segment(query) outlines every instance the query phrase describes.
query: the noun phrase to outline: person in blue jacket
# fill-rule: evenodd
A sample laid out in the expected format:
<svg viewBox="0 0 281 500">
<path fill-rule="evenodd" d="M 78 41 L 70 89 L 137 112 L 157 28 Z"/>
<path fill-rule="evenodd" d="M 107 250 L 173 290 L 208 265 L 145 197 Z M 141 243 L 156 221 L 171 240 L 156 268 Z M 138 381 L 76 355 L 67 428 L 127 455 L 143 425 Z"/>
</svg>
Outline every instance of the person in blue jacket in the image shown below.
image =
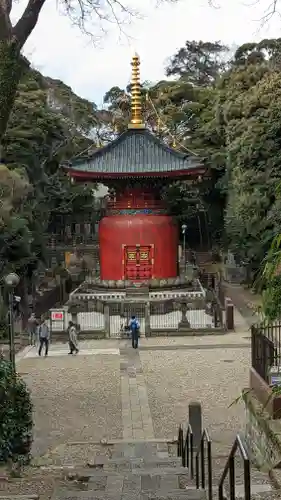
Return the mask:
<svg viewBox="0 0 281 500">
<path fill-rule="evenodd" d="M 139 348 L 138 347 L 138 343 L 140 326 L 139 322 L 134 315 L 131 318 L 129 325 L 131 331 L 132 337 L 132 347 L 135 349 Z"/>
</svg>

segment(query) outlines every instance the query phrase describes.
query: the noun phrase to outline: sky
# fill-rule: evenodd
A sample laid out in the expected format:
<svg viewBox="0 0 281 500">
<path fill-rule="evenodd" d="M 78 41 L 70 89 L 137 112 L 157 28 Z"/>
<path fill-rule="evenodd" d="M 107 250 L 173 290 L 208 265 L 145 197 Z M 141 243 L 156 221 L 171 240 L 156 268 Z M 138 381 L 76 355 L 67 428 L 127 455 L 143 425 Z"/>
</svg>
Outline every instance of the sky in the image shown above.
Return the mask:
<svg viewBox="0 0 281 500">
<path fill-rule="evenodd" d="M 124 88 L 130 81 L 130 63 L 133 53 L 137 52 L 141 59 L 141 79 L 155 82 L 165 78 L 165 67 L 168 57 L 173 55 L 187 40 L 220 41 L 231 46 L 267 38 L 276 38 L 281 36 L 281 17 L 277 14 L 265 24 L 261 20 L 272 0 L 215 0 L 215 7 L 208 6 L 208 0 L 180 0 L 176 3 L 162 3 L 152 0 L 124 0 L 128 6 L 138 11 L 138 16 L 130 21 L 120 15 L 124 22 L 121 29 L 112 23 L 103 22 L 102 27 L 94 17 L 88 21 L 87 29 L 96 36 L 94 40 L 72 25 L 68 17 L 63 14 L 59 0 L 46 0 L 37 25 L 24 48 L 24 53 L 31 61 L 33 66 L 45 75 L 62 80 L 79 95 L 101 106 L 105 92 L 115 85 Z M 26 1 L 19 0 L 13 10 L 13 20 L 17 19 L 25 7 Z"/>
</svg>

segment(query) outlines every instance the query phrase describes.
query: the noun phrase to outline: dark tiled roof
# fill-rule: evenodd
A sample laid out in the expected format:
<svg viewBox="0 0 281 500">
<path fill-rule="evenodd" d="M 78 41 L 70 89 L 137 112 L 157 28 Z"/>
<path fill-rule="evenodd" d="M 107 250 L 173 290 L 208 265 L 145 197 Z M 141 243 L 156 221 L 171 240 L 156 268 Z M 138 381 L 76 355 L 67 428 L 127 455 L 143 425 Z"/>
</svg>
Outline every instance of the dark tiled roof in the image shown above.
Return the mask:
<svg viewBox="0 0 281 500">
<path fill-rule="evenodd" d="M 128 130 L 122 134 L 115 140 L 106 146 L 94 152 L 91 157 L 75 160 L 69 165 L 69 169 L 81 172 L 89 173 L 104 174 L 123 174 L 160 173 L 193 170 L 202 166 L 200 159 L 174 150 L 168 147 L 147 130 Z"/>
</svg>

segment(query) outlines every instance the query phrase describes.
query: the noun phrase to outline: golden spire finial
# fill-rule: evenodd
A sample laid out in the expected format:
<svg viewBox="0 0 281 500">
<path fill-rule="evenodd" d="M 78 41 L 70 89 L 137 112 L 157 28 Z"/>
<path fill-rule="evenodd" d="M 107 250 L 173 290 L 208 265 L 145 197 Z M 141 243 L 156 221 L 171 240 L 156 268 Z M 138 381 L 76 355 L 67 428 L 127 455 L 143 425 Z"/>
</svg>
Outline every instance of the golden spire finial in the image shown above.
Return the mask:
<svg viewBox="0 0 281 500">
<path fill-rule="evenodd" d="M 157 123 L 157 131 L 160 132 L 161 126 L 161 121 L 159 117 L 158 116 Z"/>
<path fill-rule="evenodd" d="M 140 72 L 139 68 L 140 64 L 140 60 L 139 55 L 135 54 L 132 59 L 131 65 L 132 67 L 131 90 L 131 119 L 128 128 L 133 129 L 141 129 L 145 128 L 145 124 L 143 123 L 142 114 L 142 99 L 141 95 Z"/>
</svg>

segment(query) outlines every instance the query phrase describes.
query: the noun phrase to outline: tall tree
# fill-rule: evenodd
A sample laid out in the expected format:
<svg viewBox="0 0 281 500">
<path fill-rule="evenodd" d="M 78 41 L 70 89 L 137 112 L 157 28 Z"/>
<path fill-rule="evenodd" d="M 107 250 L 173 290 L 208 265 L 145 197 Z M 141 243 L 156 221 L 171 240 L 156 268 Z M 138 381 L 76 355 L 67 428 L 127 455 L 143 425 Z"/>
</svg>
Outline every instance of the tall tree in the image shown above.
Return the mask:
<svg viewBox="0 0 281 500">
<path fill-rule="evenodd" d="M 276 216 L 280 207 L 275 195 L 276 187 L 281 181 L 280 154 L 280 97 L 279 84 L 281 75 L 278 59 L 278 49 L 280 45 L 278 40 L 265 40 L 258 45 L 252 44 L 245 44 L 237 50 L 232 68 L 222 80 L 219 89 L 221 98 L 220 111 L 225 137 L 226 163 L 225 186 L 227 190 L 227 203 L 225 217 L 225 227 L 228 238 L 228 243 L 238 256 L 251 263 L 253 270 L 257 269 L 270 245 L 273 237 L 278 233 L 280 225 L 280 218 Z"/>
<path fill-rule="evenodd" d="M 226 63 L 226 57 L 228 50 L 228 48 L 219 42 L 186 41 L 185 46 L 179 49 L 177 53 L 170 58 L 166 71 L 167 76 L 177 76 L 197 86 L 207 86 L 213 83 L 219 74 L 225 69 Z"/>
<path fill-rule="evenodd" d="M 29 69 L 21 80 L 13 109 L 2 144 L 6 165 L 2 166 L 0 183 L 2 188 L 0 207 L 0 276 L 12 269 L 17 271 L 26 285 L 22 289 L 27 290 L 33 273 L 41 262 L 46 262 L 46 237 L 49 229 L 62 214 L 76 215 L 87 210 L 94 213 L 94 201 L 93 186 L 76 186 L 71 184 L 69 179 L 60 169 L 61 161 L 72 158 L 79 154 L 86 154 L 89 148 L 95 146 L 90 136 L 98 121 L 96 106 L 74 94 L 71 89 L 61 82 L 45 78 L 38 72 Z M 22 292 L 22 304 L 26 307 L 25 292 Z"/>
</svg>

